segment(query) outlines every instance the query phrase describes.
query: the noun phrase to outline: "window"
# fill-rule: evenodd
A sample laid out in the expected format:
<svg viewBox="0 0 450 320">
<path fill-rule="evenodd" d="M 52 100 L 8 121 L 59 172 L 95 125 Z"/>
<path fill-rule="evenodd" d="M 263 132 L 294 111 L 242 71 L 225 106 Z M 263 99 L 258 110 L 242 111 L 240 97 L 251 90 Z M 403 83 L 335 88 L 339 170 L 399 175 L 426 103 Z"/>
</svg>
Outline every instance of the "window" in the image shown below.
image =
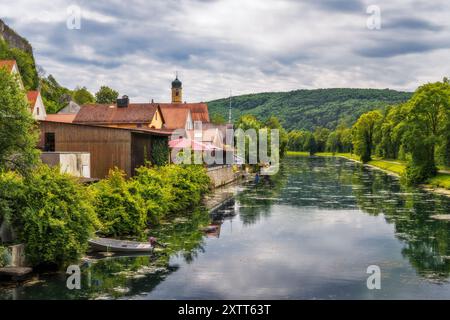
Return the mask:
<svg viewBox="0 0 450 320">
<path fill-rule="evenodd" d="M 176 91 L 176 96 L 179 96 L 179 91 Z"/>
<path fill-rule="evenodd" d="M 158 112 L 156 112 L 155 115 L 156 120 L 158 120 Z"/>
<path fill-rule="evenodd" d="M 37 114 L 39 117 L 39 107 L 35 108 L 37 109 Z"/>
<path fill-rule="evenodd" d="M 46 132 L 45 135 L 44 147 L 44 151 L 50 152 L 54 152 L 55 150 L 55 133 L 51 132 Z"/>
</svg>

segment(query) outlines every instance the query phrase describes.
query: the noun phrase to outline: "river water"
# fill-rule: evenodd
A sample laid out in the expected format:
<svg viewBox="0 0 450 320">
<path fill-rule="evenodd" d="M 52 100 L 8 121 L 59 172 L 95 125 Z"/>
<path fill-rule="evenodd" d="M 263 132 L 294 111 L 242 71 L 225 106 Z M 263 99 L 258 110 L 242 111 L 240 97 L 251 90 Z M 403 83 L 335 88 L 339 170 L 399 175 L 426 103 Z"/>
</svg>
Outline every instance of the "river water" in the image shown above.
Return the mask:
<svg viewBox="0 0 450 320">
<path fill-rule="evenodd" d="M 199 210 L 186 217 L 181 217 L 152 231 L 160 240 L 169 244 L 165 252 L 151 257 L 113 257 L 91 262 L 83 267 L 81 290 L 67 290 L 66 285 L 66 274 L 41 275 L 33 281 L 17 287 L 0 289 L 0 298 L 7 299 L 222 299 L 450 299 L 450 222 L 434 220 L 431 215 L 450 214 L 450 198 L 424 192 L 418 189 L 401 186 L 397 178 L 344 159 L 326 158 L 288 157 L 284 160 L 279 174 L 268 179 L 262 178 L 256 186 L 252 183 L 236 186 L 238 193 L 234 200 L 212 215 L 213 225 L 219 226 L 216 232 L 206 235 L 199 229 L 212 221 L 206 212 Z M 368 266 L 378 266 L 380 271 L 380 289 L 367 289 Z"/>
</svg>

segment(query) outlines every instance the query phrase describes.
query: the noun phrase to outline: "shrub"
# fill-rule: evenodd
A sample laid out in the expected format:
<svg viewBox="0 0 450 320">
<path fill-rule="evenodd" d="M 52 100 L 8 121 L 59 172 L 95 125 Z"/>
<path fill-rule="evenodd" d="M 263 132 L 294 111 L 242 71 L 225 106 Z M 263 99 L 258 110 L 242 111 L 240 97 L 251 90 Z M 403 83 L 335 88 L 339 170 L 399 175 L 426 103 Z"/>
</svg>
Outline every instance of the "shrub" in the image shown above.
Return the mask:
<svg viewBox="0 0 450 320">
<path fill-rule="evenodd" d="M 142 235 L 147 225 L 147 214 L 145 202 L 138 192 L 138 188 L 133 180 L 127 181 L 125 178 L 125 173 L 116 168 L 109 171 L 109 176 L 91 187 L 94 192 L 95 197 L 94 204 L 98 217 L 102 224 L 101 233 L 107 236 L 138 235 Z"/>
<path fill-rule="evenodd" d="M 168 183 L 173 185 L 173 193 L 174 201 L 170 202 L 169 207 L 169 212 L 179 212 L 191 208 L 200 203 L 202 196 L 208 191 L 210 184 L 210 180 L 206 173 L 205 169 L 199 165 L 170 165 L 161 167 L 162 173 Z"/>
<path fill-rule="evenodd" d="M 167 166 L 149 168 L 143 167 L 137 169 L 137 175 L 133 178 L 134 184 L 133 184 L 137 191 L 146 203 L 146 208 L 151 222 L 156 223 L 163 217 L 170 213 L 179 213 L 192 207 L 199 204 L 204 194 L 209 190 L 210 180 L 202 166 L 194 165 L 178 166 L 180 165 L 165 165 Z"/>
<path fill-rule="evenodd" d="M 150 222 L 154 223 L 158 223 L 159 220 L 166 215 L 169 210 L 170 204 L 175 201 L 172 184 L 167 181 L 167 178 L 162 175 L 162 170 L 158 167 L 149 168 L 147 167 L 141 167 L 136 170 L 137 174 L 134 178 L 134 185 L 146 204 L 146 208 L 148 216 Z"/>
<path fill-rule="evenodd" d="M 29 262 L 35 265 L 40 264 L 52 264 L 61 265 L 66 262 L 76 261 L 86 250 L 88 245 L 87 241 L 92 235 L 98 223 L 91 205 L 91 198 L 85 187 L 73 177 L 59 172 L 59 168 L 53 168 L 43 165 L 34 170 L 33 174 L 23 179 L 22 192 L 11 206 L 14 212 L 13 225 L 19 235 L 19 239 L 26 244 L 25 252 Z"/>
<path fill-rule="evenodd" d="M 10 225 L 13 221 L 13 218 L 16 218 L 15 214 L 15 210 L 24 206 L 23 200 L 25 184 L 24 186 L 22 177 L 14 172 L 10 171 L 8 172 L 1 172 L 0 175 L 0 225 L 6 220 Z"/>
<path fill-rule="evenodd" d="M 4 267 L 10 264 L 11 260 L 11 257 L 9 253 L 8 248 L 5 247 L 0 245 L 0 267 Z"/>
</svg>

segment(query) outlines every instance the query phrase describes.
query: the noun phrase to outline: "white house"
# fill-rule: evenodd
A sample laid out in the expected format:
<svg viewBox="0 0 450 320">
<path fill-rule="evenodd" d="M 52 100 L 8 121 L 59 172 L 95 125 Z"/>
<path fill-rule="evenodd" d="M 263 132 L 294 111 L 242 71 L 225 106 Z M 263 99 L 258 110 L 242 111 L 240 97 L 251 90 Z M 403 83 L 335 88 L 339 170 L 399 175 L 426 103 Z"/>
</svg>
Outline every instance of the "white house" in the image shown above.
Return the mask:
<svg viewBox="0 0 450 320">
<path fill-rule="evenodd" d="M 46 113 L 46 109 L 39 91 L 30 91 L 26 93 L 28 103 L 30 104 L 30 111 L 32 114 L 34 119 L 39 120 L 45 120 L 47 115 Z M 9 72 L 14 75 L 18 75 L 17 79 L 20 87 L 23 90 L 25 90 L 20 74 L 18 66 L 15 60 L 0 60 L 0 68 L 4 68 Z"/>
<path fill-rule="evenodd" d="M 34 119 L 39 120 L 45 120 L 47 116 L 46 111 L 46 109 L 39 91 L 29 91 L 27 94 L 27 98 L 30 105 L 30 110 L 32 114 Z"/>
</svg>

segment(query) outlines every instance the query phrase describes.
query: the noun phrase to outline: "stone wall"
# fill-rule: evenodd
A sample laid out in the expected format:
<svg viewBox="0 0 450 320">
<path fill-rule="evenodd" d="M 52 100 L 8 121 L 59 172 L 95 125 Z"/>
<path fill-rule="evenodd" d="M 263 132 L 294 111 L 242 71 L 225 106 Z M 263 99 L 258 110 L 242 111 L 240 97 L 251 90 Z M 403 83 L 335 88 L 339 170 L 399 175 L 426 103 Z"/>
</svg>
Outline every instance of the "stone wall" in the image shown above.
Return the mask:
<svg viewBox="0 0 450 320">
<path fill-rule="evenodd" d="M 237 173 L 233 172 L 233 170 L 232 166 L 226 165 L 222 166 L 219 166 L 208 168 L 207 171 L 208 176 L 210 177 L 213 183 L 214 187 L 217 187 L 222 186 L 231 182 L 237 179 L 238 175 Z"/>
</svg>

